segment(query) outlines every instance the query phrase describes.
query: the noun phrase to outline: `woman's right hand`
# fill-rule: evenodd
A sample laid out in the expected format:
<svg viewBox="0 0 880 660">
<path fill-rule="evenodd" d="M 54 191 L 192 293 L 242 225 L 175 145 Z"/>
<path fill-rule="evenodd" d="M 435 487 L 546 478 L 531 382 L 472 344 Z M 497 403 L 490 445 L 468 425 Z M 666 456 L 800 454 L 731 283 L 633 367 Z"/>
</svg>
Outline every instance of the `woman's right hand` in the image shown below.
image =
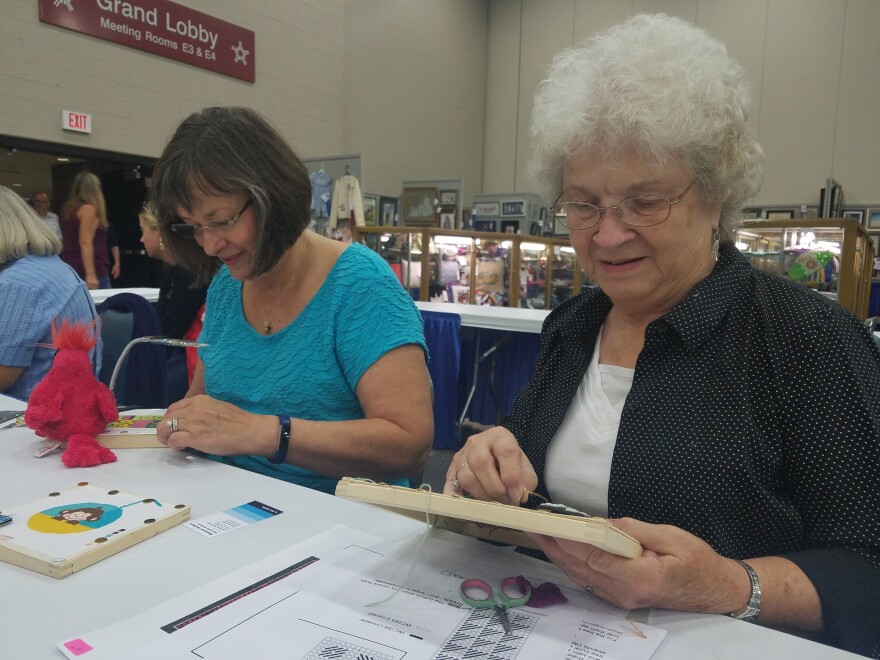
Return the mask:
<svg viewBox="0 0 880 660">
<path fill-rule="evenodd" d="M 100 284 L 97 277 L 92 278 L 88 277 L 85 280 L 85 281 L 89 290 L 96 290 L 100 288 Z"/>
<path fill-rule="evenodd" d="M 536 489 L 538 481 L 536 473 L 511 432 L 501 425 L 469 437 L 464 447 L 454 455 L 447 473 L 444 494 L 459 495 L 465 492 L 477 499 L 519 505 L 527 500 L 529 491 Z"/>
</svg>

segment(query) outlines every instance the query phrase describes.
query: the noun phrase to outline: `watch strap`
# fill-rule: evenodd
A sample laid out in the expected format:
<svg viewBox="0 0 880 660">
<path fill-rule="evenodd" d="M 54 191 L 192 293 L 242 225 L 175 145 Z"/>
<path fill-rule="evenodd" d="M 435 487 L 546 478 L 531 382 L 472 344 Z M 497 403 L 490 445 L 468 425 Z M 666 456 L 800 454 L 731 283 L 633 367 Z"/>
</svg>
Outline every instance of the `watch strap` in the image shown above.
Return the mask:
<svg viewBox="0 0 880 660">
<path fill-rule="evenodd" d="M 268 460 L 274 464 L 280 464 L 286 462 L 289 449 L 289 445 L 291 437 L 291 427 L 290 416 L 283 414 L 278 414 L 280 425 L 278 444 L 275 454 Z"/>
<path fill-rule="evenodd" d="M 760 612 L 761 598 L 761 588 L 759 579 L 757 574 L 751 566 L 742 560 L 735 559 L 746 571 L 749 577 L 751 589 L 750 597 L 744 612 L 738 614 L 730 611 L 729 615 L 730 617 L 750 622 L 754 622 L 757 618 Z"/>
</svg>

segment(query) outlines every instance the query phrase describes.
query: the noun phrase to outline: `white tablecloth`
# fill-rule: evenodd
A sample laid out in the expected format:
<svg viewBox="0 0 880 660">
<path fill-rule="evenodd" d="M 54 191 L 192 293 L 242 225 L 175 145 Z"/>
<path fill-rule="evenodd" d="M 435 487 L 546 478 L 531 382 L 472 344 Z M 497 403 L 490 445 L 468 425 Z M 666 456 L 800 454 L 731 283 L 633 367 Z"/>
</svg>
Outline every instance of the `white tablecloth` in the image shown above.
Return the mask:
<svg viewBox="0 0 880 660">
<path fill-rule="evenodd" d="M 55 490 L 67 489 L 82 481 L 191 505 L 193 519 L 256 500 L 282 510 L 283 515 L 210 539 L 179 525 L 59 581 L 0 561 L 0 619 L 4 623 L 0 637 L 0 658 L 36 660 L 62 657 L 55 647 L 57 641 L 100 628 L 137 614 L 339 524 L 389 539 L 403 538 L 423 532 L 424 522 L 302 488 L 292 484 L 168 449 L 117 449 L 118 462 L 89 468 L 65 469 L 57 453 L 38 460 L 33 454 L 43 443 L 32 431 L 24 427 L 0 431 L 0 510 L 38 499 Z M 740 658 L 833 660 L 858 656 L 723 616 L 652 610 L 648 623 L 668 630 L 668 635 L 652 660 L 705 660 L 709 658 Z M 23 403 L 0 394 L 0 409 L 22 409 Z"/>
<path fill-rule="evenodd" d="M 159 288 L 120 288 L 118 289 L 100 289 L 90 290 L 90 293 L 96 305 L 102 302 L 111 296 L 120 293 L 131 293 L 139 295 L 151 302 L 158 302 Z"/>
<path fill-rule="evenodd" d="M 417 307 L 423 311 L 457 314 L 461 317 L 461 326 L 522 332 L 540 333 L 545 318 L 549 314 L 549 310 L 542 310 L 460 304 L 456 303 L 428 302 L 416 301 Z"/>
</svg>

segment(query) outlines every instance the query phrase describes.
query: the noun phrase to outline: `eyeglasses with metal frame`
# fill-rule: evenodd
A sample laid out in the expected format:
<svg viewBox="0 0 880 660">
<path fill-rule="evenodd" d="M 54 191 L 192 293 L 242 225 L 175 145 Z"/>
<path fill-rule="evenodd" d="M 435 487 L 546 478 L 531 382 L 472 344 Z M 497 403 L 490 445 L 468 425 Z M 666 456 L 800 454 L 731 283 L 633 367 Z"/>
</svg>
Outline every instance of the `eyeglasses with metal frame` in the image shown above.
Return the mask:
<svg viewBox="0 0 880 660">
<path fill-rule="evenodd" d="M 673 199 L 658 195 L 640 195 L 627 198 L 615 205 L 604 207 L 585 202 L 556 202 L 549 210 L 560 224 L 571 230 L 584 230 L 593 228 L 600 223 L 606 211 L 613 210 L 624 224 L 633 227 L 648 227 L 658 225 L 670 218 L 672 207 L 679 204 L 694 184 L 694 179 L 680 195 Z"/>
<path fill-rule="evenodd" d="M 252 203 L 250 198 L 238 213 L 228 218 L 214 221 L 210 221 L 201 226 L 187 223 L 178 223 L 170 225 L 170 230 L 179 236 L 189 238 L 195 238 L 201 235 L 206 231 L 213 233 L 223 232 L 232 228 L 239 220 Z"/>
</svg>

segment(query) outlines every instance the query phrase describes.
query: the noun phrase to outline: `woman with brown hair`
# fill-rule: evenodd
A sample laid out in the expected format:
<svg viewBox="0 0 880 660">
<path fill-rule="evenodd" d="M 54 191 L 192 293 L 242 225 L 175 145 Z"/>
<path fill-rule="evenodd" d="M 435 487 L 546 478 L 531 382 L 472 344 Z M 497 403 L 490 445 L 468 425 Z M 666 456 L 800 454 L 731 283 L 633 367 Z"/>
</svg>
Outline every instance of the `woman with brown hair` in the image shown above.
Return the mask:
<svg viewBox="0 0 880 660">
<path fill-rule="evenodd" d="M 251 109 L 214 107 L 190 115 L 178 127 L 154 168 L 150 192 L 164 247 L 201 282 L 210 282 L 195 374 L 186 398 L 171 405 L 157 431 L 159 441 L 175 449 L 193 448 L 209 454 L 212 459 L 332 494 L 340 477 L 353 475 L 404 485 L 422 471 L 434 433 L 426 348 L 420 312 L 384 261 L 365 246 L 329 240 L 309 230 L 311 185 L 306 167 L 275 128 Z"/>
<path fill-rule="evenodd" d="M 69 198 L 62 209 L 60 216 L 63 248 L 60 257 L 72 267 L 86 283 L 90 289 L 110 288 L 110 268 L 107 235 L 109 225 L 107 219 L 106 206 L 99 177 L 84 170 L 78 174 L 74 180 Z"/>
</svg>

